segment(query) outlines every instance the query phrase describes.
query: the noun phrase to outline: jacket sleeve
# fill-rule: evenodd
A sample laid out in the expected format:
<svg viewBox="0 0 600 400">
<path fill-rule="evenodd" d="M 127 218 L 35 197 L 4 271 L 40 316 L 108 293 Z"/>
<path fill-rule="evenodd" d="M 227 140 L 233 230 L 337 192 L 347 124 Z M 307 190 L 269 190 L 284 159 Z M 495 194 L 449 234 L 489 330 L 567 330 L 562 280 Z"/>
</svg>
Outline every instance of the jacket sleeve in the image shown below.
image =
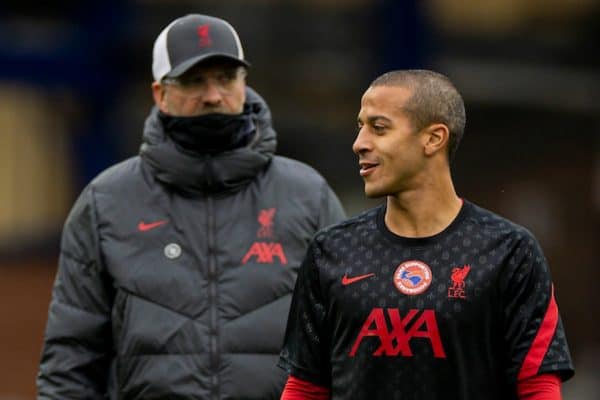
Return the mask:
<svg viewBox="0 0 600 400">
<path fill-rule="evenodd" d="M 339 199 L 328 184 L 324 183 L 322 190 L 321 204 L 319 218 L 319 224 L 318 229 L 320 229 L 339 222 L 346 218 L 346 214 Z"/>
<path fill-rule="evenodd" d="M 58 269 L 53 288 L 37 381 L 38 399 L 104 399 L 106 394 L 112 345 L 110 317 L 112 298 L 112 290 L 109 276 L 103 267 L 100 255 L 97 225 L 94 204 L 92 187 L 88 186 L 82 193 L 72 209 L 63 229 Z"/>
</svg>

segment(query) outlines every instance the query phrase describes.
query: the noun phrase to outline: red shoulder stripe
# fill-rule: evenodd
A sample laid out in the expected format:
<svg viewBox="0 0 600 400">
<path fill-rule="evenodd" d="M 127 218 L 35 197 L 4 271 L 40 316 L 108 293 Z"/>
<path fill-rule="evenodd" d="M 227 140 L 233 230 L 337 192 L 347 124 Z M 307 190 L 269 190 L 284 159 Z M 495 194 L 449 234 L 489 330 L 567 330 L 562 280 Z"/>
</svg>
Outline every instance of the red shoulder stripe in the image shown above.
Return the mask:
<svg viewBox="0 0 600 400">
<path fill-rule="evenodd" d="M 518 381 L 528 378 L 537 374 L 546 353 L 550 345 L 558 323 L 558 309 L 554 295 L 554 289 L 552 285 L 551 292 L 551 298 L 543 320 L 537 333 L 535 338 L 532 343 L 524 360 L 518 375 Z"/>
</svg>

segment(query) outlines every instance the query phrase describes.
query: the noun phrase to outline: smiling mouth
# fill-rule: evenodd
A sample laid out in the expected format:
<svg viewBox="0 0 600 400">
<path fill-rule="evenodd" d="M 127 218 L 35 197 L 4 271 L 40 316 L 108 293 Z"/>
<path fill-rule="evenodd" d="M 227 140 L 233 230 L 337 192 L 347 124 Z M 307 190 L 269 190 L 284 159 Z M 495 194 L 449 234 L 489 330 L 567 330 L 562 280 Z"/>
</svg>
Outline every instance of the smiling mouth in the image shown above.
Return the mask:
<svg viewBox="0 0 600 400">
<path fill-rule="evenodd" d="M 360 169 L 360 176 L 365 177 L 371 174 L 378 165 L 377 163 L 365 162 L 361 162 L 359 163 Z"/>
</svg>

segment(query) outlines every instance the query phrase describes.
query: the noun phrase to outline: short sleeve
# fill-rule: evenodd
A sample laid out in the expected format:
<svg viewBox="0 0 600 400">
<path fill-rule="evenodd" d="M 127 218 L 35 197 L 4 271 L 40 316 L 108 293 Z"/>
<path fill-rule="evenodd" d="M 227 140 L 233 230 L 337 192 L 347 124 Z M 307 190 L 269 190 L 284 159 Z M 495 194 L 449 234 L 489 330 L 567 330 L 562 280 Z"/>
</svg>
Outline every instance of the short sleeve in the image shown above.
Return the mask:
<svg viewBox="0 0 600 400">
<path fill-rule="evenodd" d="M 501 281 L 501 294 L 504 310 L 504 336 L 508 354 L 507 369 L 508 383 L 514 384 L 530 377 L 547 373 L 558 374 L 564 382 L 574 374 L 573 366 L 555 295 L 554 288 L 546 260 L 538 243 L 529 233 L 519 242 L 508 262 L 504 277 Z"/>
<path fill-rule="evenodd" d="M 329 353 L 326 345 L 329 341 L 325 327 L 326 311 L 320 285 L 316 260 L 318 256 L 318 246 L 313 242 L 309 248 L 298 275 L 291 305 L 279 366 L 286 370 L 291 374 L 297 377 L 322 386 L 330 386 L 330 374 Z"/>
</svg>

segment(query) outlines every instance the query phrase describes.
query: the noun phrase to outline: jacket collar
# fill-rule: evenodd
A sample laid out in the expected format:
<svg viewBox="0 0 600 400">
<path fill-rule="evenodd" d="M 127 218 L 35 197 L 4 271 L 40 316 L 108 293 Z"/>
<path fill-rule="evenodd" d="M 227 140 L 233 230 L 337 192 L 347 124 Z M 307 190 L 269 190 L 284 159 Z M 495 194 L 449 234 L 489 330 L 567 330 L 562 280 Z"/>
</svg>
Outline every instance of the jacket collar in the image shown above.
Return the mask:
<svg viewBox="0 0 600 400">
<path fill-rule="evenodd" d="M 190 193 L 220 192 L 233 191 L 245 185 L 257 175 L 267 165 L 274 155 L 276 147 L 276 133 L 272 126 L 270 111 L 265 101 L 252 88 L 246 88 L 246 104 L 250 106 L 257 131 L 251 143 L 244 147 L 211 156 L 198 157 L 181 152 L 169 136 L 165 134 L 158 115 L 158 110 L 155 106 L 146 119 L 143 136 L 143 142 L 140 149 L 140 155 L 145 163 L 149 166 L 156 179 L 178 190 Z"/>
</svg>

